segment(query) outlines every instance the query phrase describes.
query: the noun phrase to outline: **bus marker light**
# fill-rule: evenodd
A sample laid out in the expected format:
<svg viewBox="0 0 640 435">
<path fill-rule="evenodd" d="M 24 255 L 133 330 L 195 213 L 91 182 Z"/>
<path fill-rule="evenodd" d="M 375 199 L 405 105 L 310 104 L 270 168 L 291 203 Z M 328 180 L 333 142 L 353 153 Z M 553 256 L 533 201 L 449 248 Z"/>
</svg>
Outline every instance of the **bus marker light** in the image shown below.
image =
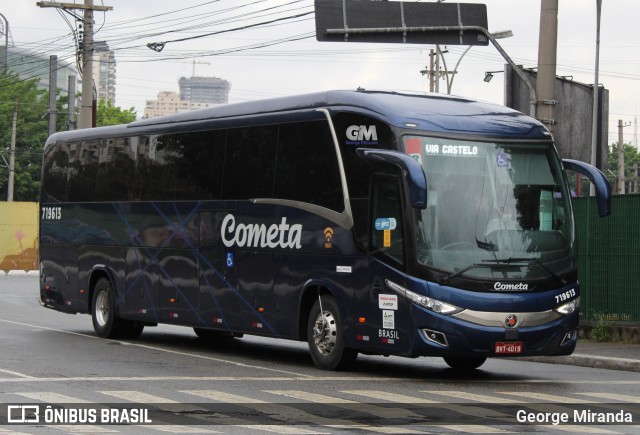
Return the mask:
<svg viewBox="0 0 640 435">
<path fill-rule="evenodd" d="M 223 322 L 222 318 L 214 318 L 211 320 L 215 323 L 221 323 L 219 324 L 223 323 Z"/>
<path fill-rule="evenodd" d="M 266 310 L 262 307 L 260 307 L 259 309 L 258 307 L 258 312 L 262 313 Z"/>
<path fill-rule="evenodd" d="M 175 303 L 176 301 L 176 299 L 174 298 L 170 298 L 170 303 Z"/>
<path fill-rule="evenodd" d="M 261 328 L 263 327 L 262 323 L 254 322 L 252 323 L 252 327 L 257 328 Z"/>
<path fill-rule="evenodd" d="M 172 318 L 177 318 L 179 317 L 178 313 L 169 313 L 169 317 Z"/>
<path fill-rule="evenodd" d="M 369 336 L 358 335 L 357 334 L 356 339 L 359 341 L 369 341 Z"/>
<path fill-rule="evenodd" d="M 364 317 L 359 317 L 358 320 L 359 323 L 366 323 L 366 318 Z"/>
<path fill-rule="evenodd" d="M 80 289 L 80 294 L 82 295 L 86 293 L 87 292 L 83 289 Z"/>
<path fill-rule="evenodd" d="M 45 285 L 44 288 L 45 292 L 49 292 L 51 289 L 52 288 L 48 285 Z"/>
<path fill-rule="evenodd" d="M 139 308 L 141 309 L 138 309 L 138 313 L 141 314 L 146 314 L 147 312 L 147 310 L 143 308 Z"/>
</svg>

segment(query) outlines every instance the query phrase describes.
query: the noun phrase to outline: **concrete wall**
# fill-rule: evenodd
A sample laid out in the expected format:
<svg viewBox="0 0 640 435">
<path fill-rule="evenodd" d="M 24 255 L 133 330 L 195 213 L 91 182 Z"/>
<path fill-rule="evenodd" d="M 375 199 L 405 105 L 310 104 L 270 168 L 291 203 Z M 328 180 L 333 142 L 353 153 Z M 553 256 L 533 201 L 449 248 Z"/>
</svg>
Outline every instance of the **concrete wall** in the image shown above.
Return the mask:
<svg viewBox="0 0 640 435">
<path fill-rule="evenodd" d="M 38 270 L 38 260 L 37 247 L 38 239 L 38 212 L 39 208 L 37 203 L 17 202 L 0 202 L 0 270 L 7 272 L 13 270 Z"/>
</svg>

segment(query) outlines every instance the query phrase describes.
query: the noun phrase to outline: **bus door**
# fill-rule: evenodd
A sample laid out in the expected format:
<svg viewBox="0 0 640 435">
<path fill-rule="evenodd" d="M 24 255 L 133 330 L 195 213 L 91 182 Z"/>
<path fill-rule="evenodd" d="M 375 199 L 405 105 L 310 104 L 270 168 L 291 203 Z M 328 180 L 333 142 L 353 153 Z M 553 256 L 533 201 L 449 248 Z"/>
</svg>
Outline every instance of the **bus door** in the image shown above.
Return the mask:
<svg viewBox="0 0 640 435">
<path fill-rule="evenodd" d="M 223 242 L 221 234 L 222 225 L 226 217 L 234 214 L 234 210 L 227 209 L 222 211 L 209 211 L 200 213 L 199 260 L 199 289 L 200 311 L 202 322 L 199 326 L 224 330 L 241 331 L 241 313 L 236 309 L 238 296 L 237 263 L 236 246 L 227 247 Z"/>
<path fill-rule="evenodd" d="M 369 223 L 370 227 L 369 244 L 370 263 L 369 272 L 369 304 L 371 311 L 367 317 L 368 331 L 366 335 L 370 340 L 363 345 L 368 345 L 383 353 L 401 353 L 411 347 L 411 308 L 400 294 L 393 290 L 393 286 L 407 286 L 404 272 L 406 261 L 406 250 L 401 179 L 399 177 L 386 175 L 374 175 L 371 185 Z"/>
</svg>

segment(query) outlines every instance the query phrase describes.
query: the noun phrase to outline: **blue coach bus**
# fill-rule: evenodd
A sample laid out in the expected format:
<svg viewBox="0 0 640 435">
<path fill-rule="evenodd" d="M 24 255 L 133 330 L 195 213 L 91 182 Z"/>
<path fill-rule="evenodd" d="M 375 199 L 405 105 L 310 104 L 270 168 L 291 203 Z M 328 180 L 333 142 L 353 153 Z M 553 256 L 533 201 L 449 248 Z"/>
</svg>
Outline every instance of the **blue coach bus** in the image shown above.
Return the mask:
<svg viewBox="0 0 640 435">
<path fill-rule="evenodd" d="M 490 356 L 571 355 L 577 340 L 579 300 L 575 232 L 566 169 L 587 175 L 596 187 L 600 215 L 609 215 L 611 189 L 601 172 L 585 163 L 560 159 L 548 131 L 536 120 L 502 106 L 439 95 L 424 96 L 359 90 L 329 92 L 222 106 L 114 126 L 53 134 L 46 143 L 43 161 L 40 232 L 40 296 L 43 306 L 68 313 L 91 313 L 96 335 L 106 338 L 138 338 L 144 327 L 165 323 L 191 327 L 204 340 L 249 334 L 308 342 L 314 365 L 325 370 L 347 369 L 359 353 L 413 357 L 439 356 L 455 369 L 476 369 Z"/>
</svg>

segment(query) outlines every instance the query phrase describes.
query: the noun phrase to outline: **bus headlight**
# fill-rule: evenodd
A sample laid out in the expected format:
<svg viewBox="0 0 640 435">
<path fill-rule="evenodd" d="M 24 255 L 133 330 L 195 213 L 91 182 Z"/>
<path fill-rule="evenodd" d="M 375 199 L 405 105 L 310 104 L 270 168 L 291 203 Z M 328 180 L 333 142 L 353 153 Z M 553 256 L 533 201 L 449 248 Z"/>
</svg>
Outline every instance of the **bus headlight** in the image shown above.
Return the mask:
<svg viewBox="0 0 640 435">
<path fill-rule="evenodd" d="M 418 305 L 428 309 L 438 314 L 449 315 L 455 314 L 463 311 L 463 308 L 432 298 L 417 294 L 389 280 L 385 280 L 388 287 L 401 295 L 403 295 L 412 302 Z"/>
<path fill-rule="evenodd" d="M 561 314 L 566 315 L 570 314 L 577 310 L 579 307 L 580 301 L 580 297 L 577 297 L 577 298 L 560 306 L 555 309 L 555 311 Z"/>
</svg>

